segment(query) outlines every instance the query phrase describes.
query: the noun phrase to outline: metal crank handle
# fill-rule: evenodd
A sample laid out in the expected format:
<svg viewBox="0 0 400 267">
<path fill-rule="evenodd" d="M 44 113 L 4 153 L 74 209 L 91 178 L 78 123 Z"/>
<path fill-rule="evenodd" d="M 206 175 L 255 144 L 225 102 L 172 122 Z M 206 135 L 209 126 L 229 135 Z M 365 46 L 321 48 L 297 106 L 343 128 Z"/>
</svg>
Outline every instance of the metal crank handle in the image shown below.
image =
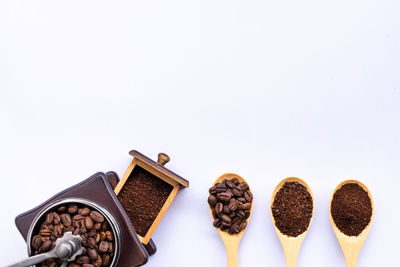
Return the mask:
<svg viewBox="0 0 400 267">
<path fill-rule="evenodd" d="M 80 236 L 75 236 L 70 232 L 65 232 L 63 237 L 56 240 L 56 246 L 49 252 L 33 256 L 21 261 L 6 267 L 26 267 L 34 265 L 42 262 L 46 260 L 51 258 L 55 258 L 59 259 L 64 262 L 62 266 L 66 266 L 67 261 L 71 261 L 75 259 L 75 257 L 81 254 L 84 250 L 81 244 L 82 240 Z"/>
<path fill-rule="evenodd" d="M 8 266 L 9 267 L 25 267 L 30 266 L 43 262 L 48 259 L 57 257 L 55 253 L 55 247 L 54 249 L 46 253 L 41 254 L 30 257 L 16 263 Z"/>
</svg>

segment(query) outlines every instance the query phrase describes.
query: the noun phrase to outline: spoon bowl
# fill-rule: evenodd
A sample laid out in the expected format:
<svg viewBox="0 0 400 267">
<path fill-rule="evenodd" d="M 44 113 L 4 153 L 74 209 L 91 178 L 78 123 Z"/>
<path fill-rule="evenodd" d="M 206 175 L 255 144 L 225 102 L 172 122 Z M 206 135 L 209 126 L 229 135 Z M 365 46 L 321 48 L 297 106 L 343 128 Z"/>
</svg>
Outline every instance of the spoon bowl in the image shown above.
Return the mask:
<svg viewBox="0 0 400 267">
<path fill-rule="evenodd" d="M 299 178 L 295 177 L 289 177 L 284 179 L 277 185 L 272 194 L 271 201 L 271 215 L 273 223 L 275 229 L 284 251 L 286 262 L 286 267 L 297 267 L 297 262 L 298 254 L 302 243 L 309 229 L 314 213 L 314 197 L 312 192 L 310 188 L 305 181 Z M 304 186 L 311 195 L 313 204 L 313 208 L 310 221 L 307 230 L 301 234 L 295 237 L 289 236 L 284 234 L 276 227 L 276 223 L 272 211 L 272 207 L 275 197 L 278 192 L 286 182 L 296 182 Z"/>
<path fill-rule="evenodd" d="M 216 228 L 225 246 L 227 253 L 227 267 L 238 267 L 238 250 L 240 242 L 247 228 L 247 227 L 237 234 L 230 234 L 227 232 L 223 231 L 219 228 Z M 245 182 L 248 184 L 246 180 L 240 176 L 236 174 L 232 173 L 226 173 L 217 178 L 213 184 L 213 186 L 218 183 L 220 183 L 225 179 L 230 180 L 236 178 L 241 182 Z M 250 216 L 246 219 L 247 225 L 252 215 L 253 205 L 253 201 L 250 210 Z M 210 208 L 210 213 L 213 220 L 212 208 Z M 249 187 L 251 192 L 250 185 Z"/>
<path fill-rule="evenodd" d="M 330 218 L 333 229 L 344 255 L 347 267 L 357 267 L 357 262 L 358 256 L 370 230 L 373 217 L 374 213 L 374 208 L 372 196 L 368 188 L 364 184 L 359 181 L 355 180 L 346 180 L 337 186 L 332 194 L 330 204 L 329 210 Z M 365 228 L 358 236 L 349 236 L 340 231 L 336 225 L 333 219 L 331 212 L 331 206 L 334 194 L 338 190 L 344 185 L 349 183 L 353 183 L 357 184 L 361 187 L 367 192 L 370 199 L 371 203 L 372 212 L 369 224 Z"/>
</svg>

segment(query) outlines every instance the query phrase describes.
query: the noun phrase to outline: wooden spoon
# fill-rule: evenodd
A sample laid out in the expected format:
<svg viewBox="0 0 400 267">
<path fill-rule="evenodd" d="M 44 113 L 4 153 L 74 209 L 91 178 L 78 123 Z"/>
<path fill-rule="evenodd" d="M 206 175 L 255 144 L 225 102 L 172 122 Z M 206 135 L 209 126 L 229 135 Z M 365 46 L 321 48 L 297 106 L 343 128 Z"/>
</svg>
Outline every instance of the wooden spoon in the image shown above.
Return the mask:
<svg viewBox="0 0 400 267">
<path fill-rule="evenodd" d="M 227 232 L 223 231 L 219 228 L 216 228 L 226 248 L 227 254 L 227 267 L 238 267 L 238 250 L 240 242 L 243 236 L 246 229 L 242 230 L 239 234 L 230 234 Z M 236 178 L 241 182 L 245 182 L 247 183 L 245 179 L 238 175 L 233 173 L 227 173 L 222 175 L 216 179 L 213 185 L 220 183 L 225 179 L 230 180 Z M 250 211 L 250 215 L 247 219 L 247 224 L 248 224 L 252 213 L 253 205 L 251 205 Z M 210 208 L 211 217 L 213 218 L 212 209 Z"/>
<path fill-rule="evenodd" d="M 283 180 L 279 183 L 275 189 L 272 194 L 271 203 L 271 213 L 273 224 L 275 228 L 277 234 L 283 248 L 286 260 L 286 267 L 297 267 L 297 262 L 298 254 L 302 243 L 307 233 L 311 223 L 313 217 L 314 211 L 314 199 L 313 194 L 306 182 L 299 178 L 295 177 L 290 177 Z M 275 223 L 275 219 L 272 212 L 272 205 L 274 201 L 276 194 L 286 182 L 297 182 L 306 187 L 312 198 L 313 204 L 313 209 L 312 214 L 309 225 L 306 231 L 296 237 L 288 236 L 280 232 Z"/>
<path fill-rule="evenodd" d="M 330 205 L 329 210 L 330 218 L 333 230 L 337 238 L 342 250 L 345 257 L 346 265 L 348 267 L 357 267 L 357 262 L 358 256 L 365 241 L 368 235 L 371 225 L 374 211 L 373 200 L 370 192 L 366 186 L 360 182 L 356 180 L 346 180 L 338 185 L 335 189 L 331 197 Z M 350 236 L 346 235 L 339 230 L 336 225 L 332 217 L 331 210 L 331 205 L 334 193 L 339 189 L 346 183 L 355 183 L 362 187 L 368 194 L 371 201 L 372 212 L 371 217 L 370 223 L 366 227 L 358 236 Z"/>
</svg>

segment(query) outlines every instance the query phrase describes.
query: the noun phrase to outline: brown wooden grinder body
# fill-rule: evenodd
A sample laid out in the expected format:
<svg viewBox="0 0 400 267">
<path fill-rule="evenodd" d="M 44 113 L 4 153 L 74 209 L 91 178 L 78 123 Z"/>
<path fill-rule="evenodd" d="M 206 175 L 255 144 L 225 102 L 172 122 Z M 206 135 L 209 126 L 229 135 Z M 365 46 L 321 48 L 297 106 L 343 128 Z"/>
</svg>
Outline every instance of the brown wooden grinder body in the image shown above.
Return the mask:
<svg viewBox="0 0 400 267">
<path fill-rule="evenodd" d="M 47 207 L 56 201 L 69 198 L 82 198 L 96 203 L 106 209 L 115 219 L 120 227 L 121 237 L 121 252 L 116 266 L 129 267 L 141 266 L 148 261 L 148 253 L 138 238 L 129 218 L 117 198 L 109 181 L 109 178 L 103 173 L 99 172 L 78 184 L 75 185 L 57 194 L 40 205 L 33 209 L 17 216 L 15 220 L 16 226 L 26 241 L 29 229 L 36 216 Z"/>
</svg>

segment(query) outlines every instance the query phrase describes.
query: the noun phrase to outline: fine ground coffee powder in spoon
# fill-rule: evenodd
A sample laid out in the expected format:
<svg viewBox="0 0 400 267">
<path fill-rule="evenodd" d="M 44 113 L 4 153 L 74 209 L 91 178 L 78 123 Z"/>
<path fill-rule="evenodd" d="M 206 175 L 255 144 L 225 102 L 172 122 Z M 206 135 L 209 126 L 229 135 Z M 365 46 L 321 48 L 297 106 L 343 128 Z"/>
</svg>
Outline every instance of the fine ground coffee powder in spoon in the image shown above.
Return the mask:
<svg viewBox="0 0 400 267">
<path fill-rule="evenodd" d="M 357 236 L 367 227 L 371 220 L 372 210 L 371 200 L 368 195 L 368 194 L 361 186 L 356 183 L 346 183 L 334 193 L 331 204 L 331 215 L 336 225 L 340 231 L 349 236 Z"/>
<path fill-rule="evenodd" d="M 144 237 L 153 223 L 167 199 L 172 191 L 173 187 L 156 176 L 149 172 L 138 166 L 135 166 L 134 170 L 133 170 L 122 189 L 118 195 L 118 198 L 127 214 L 131 220 L 137 234 Z"/>
<path fill-rule="evenodd" d="M 284 184 L 276 194 L 271 208 L 275 223 L 280 232 L 289 236 L 295 237 L 306 231 L 309 226 L 313 210 L 313 202 L 312 197 L 305 186 L 297 182 L 285 182 Z"/>
</svg>

